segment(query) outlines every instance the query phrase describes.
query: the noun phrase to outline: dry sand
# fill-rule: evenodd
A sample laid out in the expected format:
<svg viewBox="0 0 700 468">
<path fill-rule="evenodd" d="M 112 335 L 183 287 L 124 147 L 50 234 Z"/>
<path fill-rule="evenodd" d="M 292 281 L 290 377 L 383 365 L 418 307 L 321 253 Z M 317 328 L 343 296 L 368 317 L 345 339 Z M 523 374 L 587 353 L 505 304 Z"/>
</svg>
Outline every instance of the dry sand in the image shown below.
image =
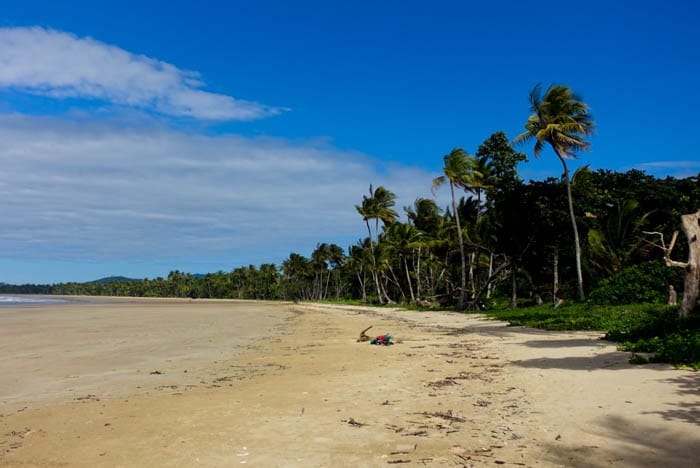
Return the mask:
<svg viewBox="0 0 700 468">
<path fill-rule="evenodd" d="M 520 328 L 455 313 L 423 313 L 353 307 L 193 301 L 118 302 L 0 310 L 0 466 L 322 466 L 450 465 L 459 466 L 517 465 L 522 466 L 698 466 L 697 448 L 700 442 L 700 374 L 663 365 L 630 366 L 627 357 L 593 333 L 552 333 Z M 370 325 L 372 335 L 389 333 L 403 341 L 387 348 L 354 342 L 360 331 Z"/>
</svg>

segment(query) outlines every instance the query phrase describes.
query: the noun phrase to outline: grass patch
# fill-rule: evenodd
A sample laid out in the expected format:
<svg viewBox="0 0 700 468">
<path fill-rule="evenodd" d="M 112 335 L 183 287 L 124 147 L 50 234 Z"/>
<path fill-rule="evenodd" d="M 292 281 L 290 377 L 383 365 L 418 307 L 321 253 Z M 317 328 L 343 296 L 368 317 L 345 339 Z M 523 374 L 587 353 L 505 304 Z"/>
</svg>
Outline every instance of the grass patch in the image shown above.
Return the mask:
<svg viewBox="0 0 700 468">
<path fill-rule="evenodd" d="M 597 330 L 606 332 L 604 339 L 621 343 L 619 349 L 625 351 L 654 354 L 648 361 L 655 362 L 665 362 L 677 365 L 700 369 L 700 314 L 696 312 L 687 319 L 679 319 L 677 308 L 656 304 L 634 304 L 619 306 L 602 306 L 580 303 L 571 303 L 555 309 L 549 304 L 516 309 L 496 308 L 483 312 L 492 318 L 505 321 L 514 326 L 525 326 L 548 330 Z M 643 363 L 642 359 L 636 358 L 631 359 L 636 363 Z"/>
</svg>

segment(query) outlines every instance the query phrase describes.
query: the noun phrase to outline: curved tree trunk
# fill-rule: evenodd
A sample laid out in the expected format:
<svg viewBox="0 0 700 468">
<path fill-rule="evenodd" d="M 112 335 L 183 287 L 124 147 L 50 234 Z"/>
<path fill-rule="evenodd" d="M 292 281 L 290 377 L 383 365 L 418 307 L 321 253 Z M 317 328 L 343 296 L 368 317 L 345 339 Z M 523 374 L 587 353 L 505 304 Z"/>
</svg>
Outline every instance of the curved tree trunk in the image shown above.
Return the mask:
<svg viewBox="0 0 700 468">
<path fill-rule="evenodd" d="M 415 296 L 409 272 L 407 257 L 407 256 L 403 255 L 403 260 L 405 271 L 407 281 L 411 298 L 411 303 L 415 303 Z"/>
<path fill-rule="evenodd" d="M 457 227 L 461 262 L 461 285 L 459 293 L 459 297 L 457 306 L 457 310 L 460 311 L 464 310 L 464 304 L 466 285 L 466 262 L 461 228 L 459 215 L 456 204 L 454 189 L 454 185 L 450 180 L 450 185 L 454 215 Z"/>
<path fill-rule="evenodd" d="M 662 233 L 646 233 L 649 234 L 657 234 L 661 237 L 662 247 L 664 254 L 664 259 L 667 266 L 672 267 L 679 267 L 685 269 L 684 289 L 683 298 L 679 313 L 681 317 L 687 317 L 690 312 L 695 308 L 700 290 L 700 209 L 695 213 L 681 215 L 682 229 L 688 241 L 688 262 L 673 261 L 670 256 L 677 239 L 678 231 L 674 232 L 672 239 L 668 248 L 665 247 Z"/>
<path fill-rule="evenodd" d="M 585 297 L 583 285 L 583 280 L 581 264 L 581 251 L 579 235 L 574 211 L 573 204 L 573 200 L 568 168 L 564 158 L 560 152 L 555 146 L 554 150 L 561 162 L 564 170 L 564 175 L 567 192 L 568 204 L 569 212 L 572 224 L 574 239 L 576 263 L 577 281 L 579 300 L 584 301 Z"/>
<path fill-rule="evenodd" d="M 494 255 L 491 251 L 491 253 L 489 253 L 489 264 L 488 273 L 487 277 L 489 278 L 492 276 L 493 270 Z M 492 288 L 492 284 L 489 282 L 487 286 L 486 295 L 485 297 L 488 299 L 492 298 L 491 297 Z"/>
<path fill-rule="evenodd" d="M 416 296 L 418 300 L 421 300 L 422 296 L 421 295 L 421 274 L 420 276 L 421 268 L 421 248 L 420 245 L 418 248 L 418 252 L 416 270 Z"/>
<path fill-rule="evenodd" d="M 366 223 L 369 235 L 371 255 L 372 261 L 372 274 L 375 284 L 377 291 L 378 297 L 380 304 L 384 303 L 380 286 L 378 275 L 374 250 L 374 247 L 371 230 L 368 219 Z"/>
</svg>

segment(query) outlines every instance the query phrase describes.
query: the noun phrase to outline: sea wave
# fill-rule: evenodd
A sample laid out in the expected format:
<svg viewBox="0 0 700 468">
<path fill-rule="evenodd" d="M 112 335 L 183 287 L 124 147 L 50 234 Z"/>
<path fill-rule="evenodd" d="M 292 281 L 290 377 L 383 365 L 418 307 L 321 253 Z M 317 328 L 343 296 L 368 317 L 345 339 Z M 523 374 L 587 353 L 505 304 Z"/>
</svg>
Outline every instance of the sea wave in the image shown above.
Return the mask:
<svg viewBox="0 0 700 468">
<path fill-rule="evenodd" d="M 70 301 L 61 299 L 40 297 L 14 296 L 0 296 L 0 305 L 6 305 L 41 304 L 48 304 L 65 303 Z"/>
</svg>

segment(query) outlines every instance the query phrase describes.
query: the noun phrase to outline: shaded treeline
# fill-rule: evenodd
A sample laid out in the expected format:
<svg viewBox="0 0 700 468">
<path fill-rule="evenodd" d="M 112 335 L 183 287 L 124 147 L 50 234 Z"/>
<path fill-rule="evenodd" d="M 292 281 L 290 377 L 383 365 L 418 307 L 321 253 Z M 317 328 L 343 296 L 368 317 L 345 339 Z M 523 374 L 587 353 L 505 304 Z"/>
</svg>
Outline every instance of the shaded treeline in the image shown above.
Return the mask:
<svg viewBox="0 0 700 468">
<path fill-rule="evenodd" d="M 418 198 L 399 215 L 391 188 L 370 186 L 367 195 L 358 194 L 358 233 L 364 227 L 368 234 L 346 249 L 334 244 L 319 243 L 309 257 L 293 253 L 280 265 L 266 264 L 201 275 L 173 271 L 165 278 L 123 281 L 12 286 L 0 284 L 0 293 L 80 294 L 126 296 L 303 300 L 358 300 L 375 303 L 406 303 L 474 308 L 488 305 L 494 295 L 506 296 L 514 307 L 522 300 L 555 302 L 560 298 L 577 299 L 581 283 L 588 295 L 604 281 L 635 265 L 660 257 L 642 231 L 655 231 L 670 234 L 678 228 L 680 214 L 695 212 L 700 206 L 700 177 L 658 179 L 635 169 L 624 173 L 584 168 L 564 177 L 523 183 L 516 168 L 527 157 L 513 148 L 505 134 L 499 131 L 486 140 L 472 156 L 459 148 L 446 155 L 444 175 L 432 181 L 435 190 L 450 190 L 454 201 L 447 207 L 438 206 L 433 199 Z M 580 246 L 582 283 L 579 279 L 569 202 L 573 199 L 573 210 Z M 659 283 L 659 298 L 663 298 L 667 284 Z M 674 254 L 683 259 L 683 245 Z M 571 195 L 566 194 L 570 182 Z"/>
</svg>

